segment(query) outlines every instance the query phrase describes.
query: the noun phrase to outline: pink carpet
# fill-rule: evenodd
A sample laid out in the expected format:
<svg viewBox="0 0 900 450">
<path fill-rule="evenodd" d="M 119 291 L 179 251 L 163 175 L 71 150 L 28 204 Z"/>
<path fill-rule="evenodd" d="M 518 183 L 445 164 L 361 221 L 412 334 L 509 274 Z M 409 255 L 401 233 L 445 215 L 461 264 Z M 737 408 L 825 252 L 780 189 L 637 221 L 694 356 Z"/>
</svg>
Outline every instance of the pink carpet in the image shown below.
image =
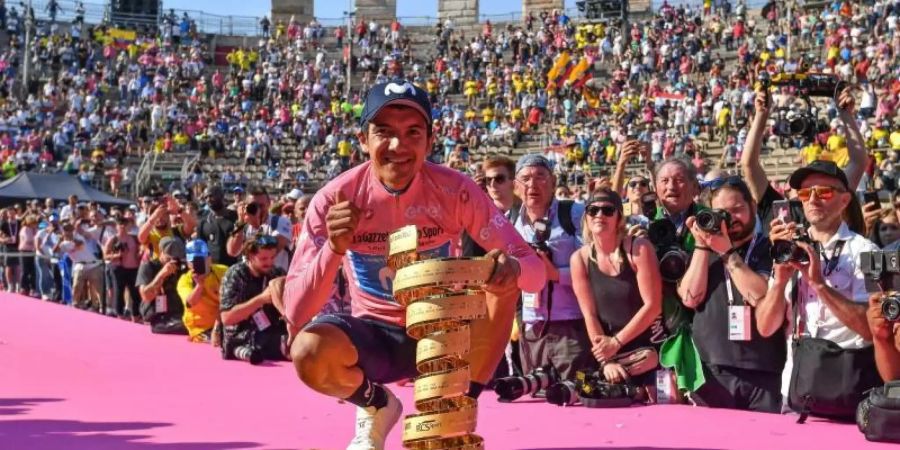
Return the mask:
<svg viewBox="0 0 900 450">
<path fill-rule="evenodd" d="M 353 429 L 354 408 L 316 394 L 301 385 L 286 362 L 256 367 L 240 362 L 223 361 L 209 345 L 190 344 L 180 337 L 152 336 L 145 327 L 19 296 L 1 295 L 0 300 L 0 449 L 179 449 L 198 450 L 260 448 L 344 449 Z M 499 405 L 491 391 L 482 396 L 479 430 L 491 450 L 518 449 L 572 450 L 589 449 L 807 449 L 812 442 L 817 449 L 893 448 L 866 442 L 854 426 L 812 420 L 804 425 L 796 425 L 791 417 L 679 406 L 662 406 L 609 410 L 559 408 L 542 402 L 526 401 L 511 405 Z M 411 388 L 393 388 L 411 411 Z M 399 427 L 389 438 L 388 449 L 401 449 Z"/>
</svg>

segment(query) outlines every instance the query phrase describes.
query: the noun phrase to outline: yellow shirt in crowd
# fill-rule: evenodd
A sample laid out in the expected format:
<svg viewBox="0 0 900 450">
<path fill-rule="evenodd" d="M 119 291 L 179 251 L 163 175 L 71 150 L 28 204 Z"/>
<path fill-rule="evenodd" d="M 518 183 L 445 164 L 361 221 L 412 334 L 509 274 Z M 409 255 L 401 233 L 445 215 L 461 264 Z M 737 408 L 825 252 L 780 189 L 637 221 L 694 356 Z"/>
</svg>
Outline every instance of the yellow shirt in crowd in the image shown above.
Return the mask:
<svg viewBox="0 0 900 450">
<path fill-rule="evenodd" d="M 203 289 L 199 301 L 192 307 L 188 307 L 186 300 L 194 290 L 195 286 L 191 272 L 184 273 L 179 279 L 177 285 L 177 292 L 184 306 L 183 322 L 189 333 L 191 340 L 197 340 L 197 337 L 207 330 L 212 329 L 219 315 L 220 291 L 221 282 L 228 267 L 220 264 L 212 264 L 207 275 L 203 281 Z"/>
</svg>

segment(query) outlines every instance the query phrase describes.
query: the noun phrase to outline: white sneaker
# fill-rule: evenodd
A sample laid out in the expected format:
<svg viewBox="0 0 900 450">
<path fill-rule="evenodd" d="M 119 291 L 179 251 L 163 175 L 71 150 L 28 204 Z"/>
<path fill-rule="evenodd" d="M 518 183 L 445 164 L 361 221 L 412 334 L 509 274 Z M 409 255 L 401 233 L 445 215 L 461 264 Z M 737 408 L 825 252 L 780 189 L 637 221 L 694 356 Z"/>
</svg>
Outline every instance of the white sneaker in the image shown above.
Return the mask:
<svg viewBox="0 0 900 450">
<path fill-rule="evenodd" d="M 357 407 L 356 424 L 356 434 L 346 450 L 384 450 L 384 443 L 387 436 L 402 414 L 402 404 L 392 392 L 383 386 L 387 397 L 387 404 L 379 409 L 372 407 Z"/>
</svg>

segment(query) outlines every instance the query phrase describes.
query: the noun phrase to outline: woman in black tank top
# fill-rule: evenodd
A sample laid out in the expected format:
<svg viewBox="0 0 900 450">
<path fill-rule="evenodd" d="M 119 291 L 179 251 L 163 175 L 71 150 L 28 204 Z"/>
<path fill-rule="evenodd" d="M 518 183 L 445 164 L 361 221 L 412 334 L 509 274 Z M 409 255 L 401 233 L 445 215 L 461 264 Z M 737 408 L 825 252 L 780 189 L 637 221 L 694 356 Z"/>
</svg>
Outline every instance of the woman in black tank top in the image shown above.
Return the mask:
<svg viewBox="0 0 900 450">
<path fill-rule="evenodd" d="M 595 192 L 587 204 L 583 226 L 585 244 L 570 260 L 573 287 L 586 322 L 586 327 L 592 343 L 592 353 L 602 367 L 603 374 L 609 382 L 620 382 L 631 377 L 623 365 L 612 361 L 618 355 L 644 347 L 650 347 L 651 324 L 661 315 L 662 293 L 661 277 L 654 248 L 647 239 L 625 237 L 622 201 L 618 194 L 608 189 L 600 189 Z M 653 384 L 651 370 L 649 376 L 631 380 L 639 384 Z"/>
</svg>

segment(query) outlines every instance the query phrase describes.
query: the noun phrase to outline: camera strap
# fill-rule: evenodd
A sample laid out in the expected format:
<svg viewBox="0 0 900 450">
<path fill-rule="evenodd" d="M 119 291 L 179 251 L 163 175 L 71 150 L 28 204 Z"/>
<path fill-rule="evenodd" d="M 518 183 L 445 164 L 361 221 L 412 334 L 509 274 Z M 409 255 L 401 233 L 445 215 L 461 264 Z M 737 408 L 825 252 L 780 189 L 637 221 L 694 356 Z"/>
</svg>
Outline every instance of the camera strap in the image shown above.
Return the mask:
<svg viewBox="0 0 900 450">
<path fill-rule="evenodd" d="M 728 306 L 734 306 L 735 299 L 734 301 L 733 289 L 730 274 L 723 260 L 723 269 L 726 286 L 726 290 L 728 298 Z M 749 245 L 743 259 L 744 259 L 745 264 L 749 264 L 750 257 L 758 243 L 760 235 L 755 233 L 754 236 Z"/>
</svg>

